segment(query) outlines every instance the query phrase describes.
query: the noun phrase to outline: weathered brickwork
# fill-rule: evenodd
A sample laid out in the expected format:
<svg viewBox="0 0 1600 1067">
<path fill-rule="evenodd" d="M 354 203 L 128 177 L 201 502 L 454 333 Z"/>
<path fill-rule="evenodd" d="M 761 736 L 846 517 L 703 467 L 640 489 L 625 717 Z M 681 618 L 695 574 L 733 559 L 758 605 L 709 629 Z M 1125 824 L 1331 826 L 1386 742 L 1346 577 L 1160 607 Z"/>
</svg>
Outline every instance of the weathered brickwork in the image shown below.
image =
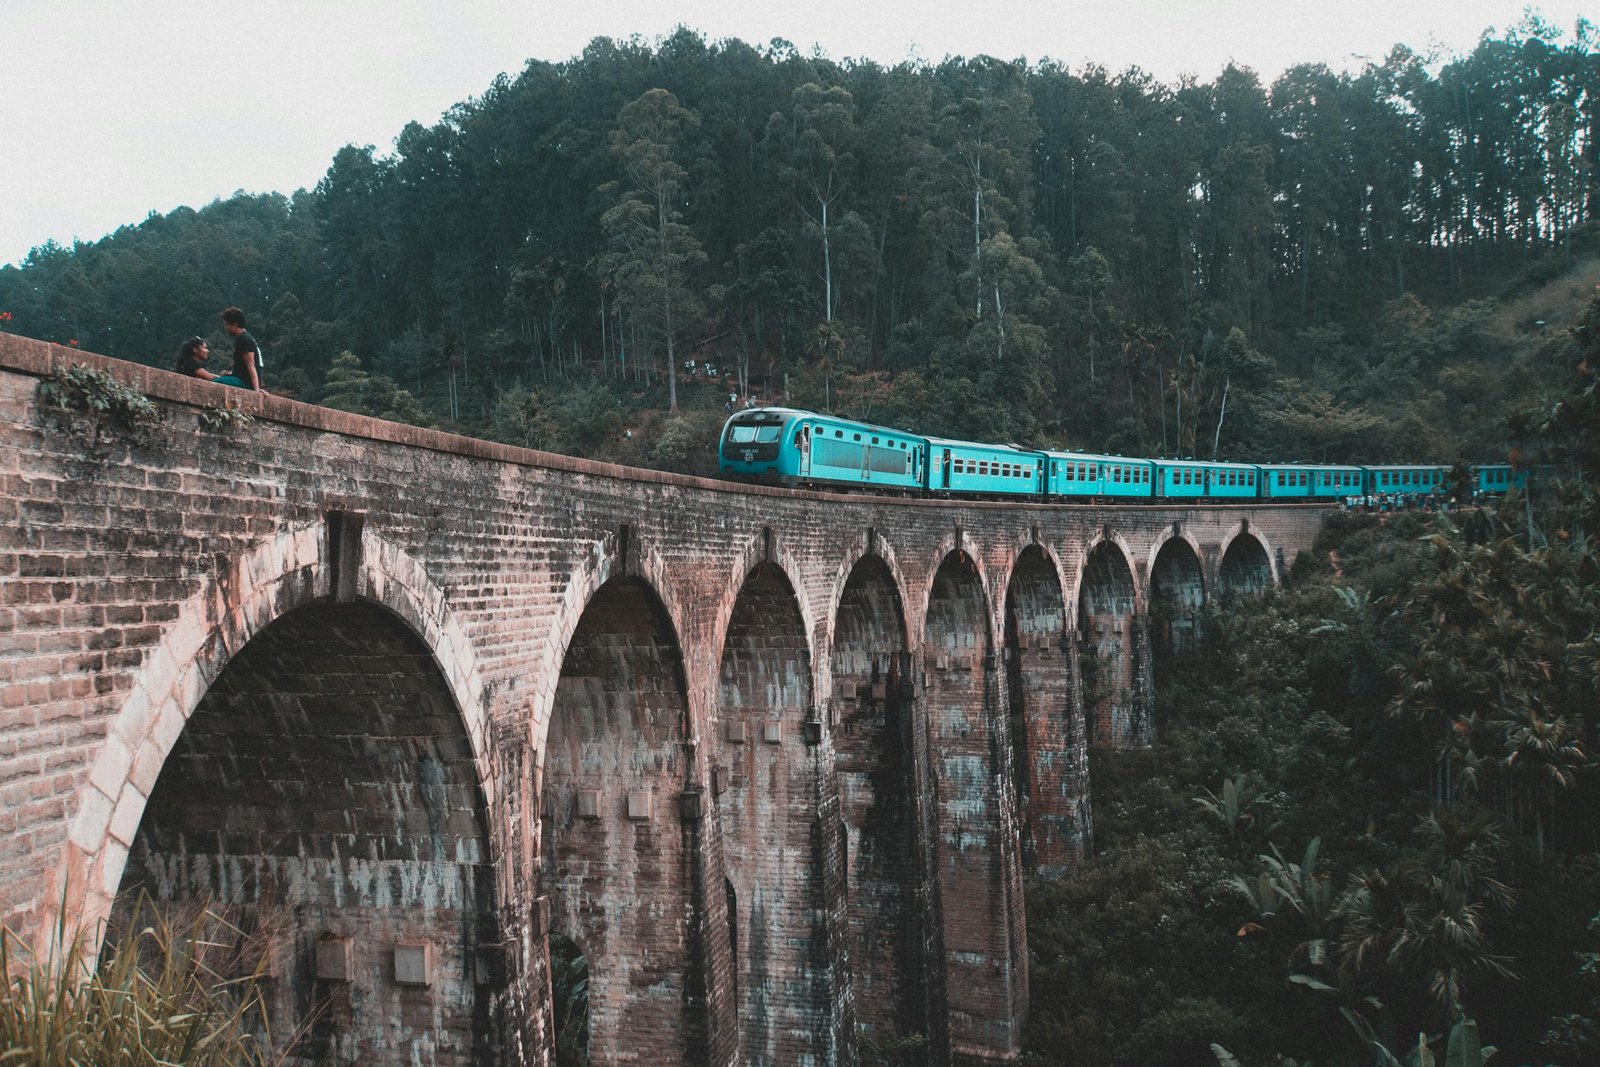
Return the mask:
<svg viewBox="0 0 1600 1067">
<path fill-rule="evenodd" d="M 1074 646 L 1070 639 L 1061 580 L 1053 561 L 1037 546 L 1029 546 L 1019 557 L 1008 586 L 1005 622 L 1005 663 L 1021 850 L 1025 869 L 1057 876 L 1089 851 L 1087 745 L 1082 706 L 1076 686 Z"/>
<path fill-rule="evenodd" d="M 265 933 L 273 966 L 268 1013 L 281 1039 L 310 1023 L 303 1044 L 310 1062 L 366 1065 L 386 1058 L 396 1040 L 431 1065 L 472 1065 L 499 1058 L 491 989 L 479 975 L 478 947 L 498 942 L 484 815 L 467 738 L 429 653 L 399 622 L 372 605 L 324 603 L 286 615 L 242 649 L 212 684 L 169 755 L 138 827 L 121 884 L 167 902 L 207 898 L 228 903 L 242 924 Z M 313 965 L 322 939 L 347 940 L 353 966 L 348 980 L 319 979 Z M 406 946 L 426 956 L 426 974 L 396 973 L 395 946 Z M 387 1035 L 351 1024 L 371 1017 L 389 1020 Z M 307 1003 L 327 1005 L 308 1020 Z"/>
<path fill-rule="evenodd" d="M 1000 1061 L 1016 1055 L 1027 997 L 1021 869 L 1057 874 L 1089 848 L 1087 745 L 1147 741 L 1155 605 L 1270 585 L 1314 536 L 1324 512 L 1314 507 L 1142 508 L 1016 505 L 794 493 L 628 470 L 387 424 L 0 335 L 0 921 L 42 936 L 60 907 L 91 925 L 112 915 L 118 893 L 140 883 L 168 900 L 218 894 L 255 909 L 278 949 L 275 995 L 298 1010 L 319 999 L 331 1007 L 298 1051 L 299 1062 L 548 1063 L 553 1039 L 549 936 L 568 936 L 589 964 L 591 1062 L 856 1064 L 861 1041 L 920 1035 L 928 1064 Z M 82 360 L 156 399 L 166 421 L 140 440 L 86 416 L 42 412 L 36 386 L 58 366 Z M 223 432 L 205 430 L 197 416 L 228 398 L 256 420 Z"/>
</svg>

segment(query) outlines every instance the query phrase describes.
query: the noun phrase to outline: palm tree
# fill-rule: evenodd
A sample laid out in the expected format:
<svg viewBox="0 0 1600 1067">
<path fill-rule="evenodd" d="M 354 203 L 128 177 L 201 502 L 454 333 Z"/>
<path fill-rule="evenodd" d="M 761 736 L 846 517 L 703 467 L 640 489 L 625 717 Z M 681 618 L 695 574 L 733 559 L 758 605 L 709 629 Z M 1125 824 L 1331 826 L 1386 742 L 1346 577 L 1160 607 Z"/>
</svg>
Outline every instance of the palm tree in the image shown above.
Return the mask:
<svg viewBox="0 0 1600 1067">
<path fill-rule="evenodd" d="M 1578 774 L 1588 763 L 1587 753 L 1568 720 L 1562 716 L 1547 718 L 1528 701 L 1507 709 L 1509 713 L 1502 721 L 1506 754 L 1502 762 L 1516 784 L 1521 816 L 1531 814 L 1535 825 L 1535 841 L 1538 854 L 1543 856 L 1547 812 L 1553 828 L 1555 798 L 1558 792 L 1572 787 Z"/>
</svg>

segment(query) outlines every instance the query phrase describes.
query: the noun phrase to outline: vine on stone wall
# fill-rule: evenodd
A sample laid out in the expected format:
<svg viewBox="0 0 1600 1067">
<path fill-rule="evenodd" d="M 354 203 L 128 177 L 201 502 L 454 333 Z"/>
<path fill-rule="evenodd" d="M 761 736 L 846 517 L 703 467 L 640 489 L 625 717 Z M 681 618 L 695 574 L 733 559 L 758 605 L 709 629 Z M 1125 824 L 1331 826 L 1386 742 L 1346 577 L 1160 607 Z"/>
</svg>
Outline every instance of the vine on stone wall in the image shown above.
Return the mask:
<svg viewBox="0 0 1600 1067">
<path fill-rule="evenodd" d="M 50 377 L 40 382 L 37 392 L 40 403 L 47 412 L 60 416 L 58 425 L 95 446 L 104 445 L 106 432 L 125 437 L 137 444 L 148 443 L 156 429 L 164 419 L 164 413 L 149 398 L 125 385 L 107 372 L 80 364 L 58 370 Z M 88 419 L 75 419 L 73 415 L 87 415 Z"/>
</svg>

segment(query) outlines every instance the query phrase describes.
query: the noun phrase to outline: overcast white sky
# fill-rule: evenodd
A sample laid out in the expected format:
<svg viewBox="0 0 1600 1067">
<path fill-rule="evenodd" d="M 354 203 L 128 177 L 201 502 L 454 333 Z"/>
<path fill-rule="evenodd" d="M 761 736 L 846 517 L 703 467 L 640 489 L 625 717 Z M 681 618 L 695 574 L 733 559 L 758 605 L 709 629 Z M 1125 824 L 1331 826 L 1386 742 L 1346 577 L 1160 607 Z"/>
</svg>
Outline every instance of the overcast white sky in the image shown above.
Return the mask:
<svg viewBox="0 0 1600 1067">
<path fill-rule="evenodd" d="M 758 45 L 778 36 L 837 59 L 864 57 L 885 63 L 956 55 L 1059 60 L 1076 69 L 1091 61 L 1119 71 L 1134 64 L 1169 82 L 1188 72 L 1209 80 L 1230 60 L 1252 67 L 1268 82 L 1289 65 L 1316 60 L 1346 67 L 1383 56 L 1393 44 L 1467 52 L 1487 27 L 1502 31 L 1521 21 L 1524 0 L 805 0 L 784 4 L 706 0 L 566 0 L 255 0 L 249 3 L 153 0 L 0 0 L 0 264 L 16 262 L 45 241 L 93 240 L 120 226 L 185 204 L 197 207 L 238 190 L 290 192 L 316 183 L 343 144 L 372 144 L 385 152 L 410 119 L 432 125 L 451 104 L 480 95 L 498 72 L 518 73 L 527 59 L 569 60 L 595 36 L 659 38 L 681 23 L 715 40 L 733 36 Z M 1570 35 L 1582 4 L 1547 0 L 1537 10 Z"/>
</svg>

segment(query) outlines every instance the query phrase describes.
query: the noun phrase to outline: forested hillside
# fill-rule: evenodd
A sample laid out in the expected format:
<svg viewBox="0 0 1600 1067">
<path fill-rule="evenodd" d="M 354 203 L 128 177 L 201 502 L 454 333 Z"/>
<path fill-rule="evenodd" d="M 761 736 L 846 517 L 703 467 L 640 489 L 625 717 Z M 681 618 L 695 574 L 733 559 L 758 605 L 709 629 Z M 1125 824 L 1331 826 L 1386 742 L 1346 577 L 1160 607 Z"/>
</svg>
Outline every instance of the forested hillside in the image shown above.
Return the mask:
<svg viewBox="0 0 1600 1067">
<path fill-rule="evenodd" d="M 1600 293 L 1562 339 L 1565 386 L 1556 403 L 1521 428 L 1531 449 L 1576 478 L 1456 516 L 1337 514 L 1283 589 L 1258 602 L 1206 605 L 1199 644 L 1156 662 L 1159 736 L 1149 750 L 1092 753 L 1096 856 L 1060 880 L 1028 884 L 1032 1003 L 1025 1064 L 1082 1067 L 1414 1067 L 1482 1064 L 1475 1042 L 1498 1047 L 1493 1064 L 1587 1067 L 1600 1062 L 1600 790 L 1591 756 L 1600 733 L 1600 554 L 1593 539 L 1600 515 Z"/>
<path fill-rule="evenodd" d="M 1568 36 L 1532 20 L 1462 56 L 1431 60 L 1402 47 L 1353 74 L 1296 66 L 1268 86 L 1244 68 L 1170 86 L 1140 73 L 967 59 L 892 67 L 803 55 L 786 43 L 710 42 L 686 29 L 656 44 L 598 39 L 569 63 L 532 62 L 430 125 L 408 124 L 390 150 L 343 148 L 313 191 L 244 197 L 149 218 L 90 245 L 38 247 L 20 268 L 0 268 L 0 328 L 163 366 L 190 333 L 215 334 L 221 306 L 243 306 L 268 354 L 268 386 L 319 402 L 548 448 L 695 470 L 729 390 L 936 432 L 1148 454 L 1355 460 L 1502 458 L 1504 412 L 1550 388 L 1547 342 L 1600 274 L 1600 65 L 1592 27 Z"/>
</svg>

